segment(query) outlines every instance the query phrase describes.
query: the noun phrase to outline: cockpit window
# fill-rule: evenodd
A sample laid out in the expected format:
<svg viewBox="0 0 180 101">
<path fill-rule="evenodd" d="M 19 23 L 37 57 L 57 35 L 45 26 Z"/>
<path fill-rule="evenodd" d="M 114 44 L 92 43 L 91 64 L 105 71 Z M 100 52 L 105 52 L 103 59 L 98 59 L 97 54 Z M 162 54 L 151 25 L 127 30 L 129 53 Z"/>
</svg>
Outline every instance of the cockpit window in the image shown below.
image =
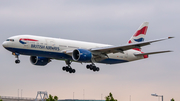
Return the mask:
<svg viewBox="0 0 180 101">
<path fill-rule="evenodd" d="M 14 39 L 8 39 L 5 41 L 14 41 Z"/>
</svg>

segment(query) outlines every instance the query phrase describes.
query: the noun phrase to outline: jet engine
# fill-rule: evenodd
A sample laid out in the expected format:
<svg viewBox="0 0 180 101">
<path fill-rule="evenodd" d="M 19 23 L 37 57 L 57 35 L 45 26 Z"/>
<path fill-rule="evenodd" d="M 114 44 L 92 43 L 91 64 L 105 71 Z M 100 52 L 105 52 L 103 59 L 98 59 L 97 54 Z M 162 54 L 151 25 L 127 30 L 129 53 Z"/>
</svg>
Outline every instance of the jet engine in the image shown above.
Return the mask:
<svg viewBox="0 0 180 101">
<path fill-rule="evenodd" d="M 30 60 L 33 65 L 43 66 L 47 65 L 50 61 L 50 59 L 48 58 L 36 56 L 32 56 L 31 55 Z"/>
<path fill-rule="evenodd" d="M 92 58 L 92 53 L 89 51 L 85 49 L 75 49 L 73 52 L 72 57 L 74 61 L 83 62 L 90 62 Z"/>
</svg>

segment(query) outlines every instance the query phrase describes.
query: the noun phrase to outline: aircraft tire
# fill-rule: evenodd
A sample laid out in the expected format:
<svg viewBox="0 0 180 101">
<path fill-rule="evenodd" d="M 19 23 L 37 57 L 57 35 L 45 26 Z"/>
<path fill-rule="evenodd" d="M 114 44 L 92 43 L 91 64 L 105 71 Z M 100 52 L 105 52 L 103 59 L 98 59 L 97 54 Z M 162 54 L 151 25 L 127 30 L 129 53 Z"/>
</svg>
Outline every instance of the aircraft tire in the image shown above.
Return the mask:
<svg viewBox="0 0 180 101">
<path fill-rule="evenodd" d="M 15 63 L 18 64 L 20 63 L 20 60 L 15 60 Z"/>
<path fill-rule="evenodd" d="M 69 73 L 73 73 L 72 68 L 69 72 Z"/>
<path fill-rule="evenodd" d="M 93 70 L 93 66 L 91 64 L 90 66 L 90 70 Z"/>
<path fill-rule="evenodd" d="M 86 67 L 87 69 L 91 69 L 89 68 L 92 66 L 88 65 Z"/>
<path fill-rule="evenodd" d="M 74 69 L 72 69 L 72 73 L 75 73 L 77 71 Z"/>
<path fill-rule="evenodd" d="M 63 67 L 62 70 L 65 71 L 66 69 L 66 67 Z"/>
<path fill-rule="evenodd" d="M 96 71 L 99 71 L 101 69 L 98 67 L 96 67 Z"/>
<path fill-rule="evenodd" d="M 70 69 L 67 65 L 66 67 L 66 72 L 69 72 L 70 70 Z"/>
<path fill-rule="evenodd" d="M 93 70 L 94 72 L 98 70 L 97 69 L 94 65 L 93 67 Z"/>
</svg>

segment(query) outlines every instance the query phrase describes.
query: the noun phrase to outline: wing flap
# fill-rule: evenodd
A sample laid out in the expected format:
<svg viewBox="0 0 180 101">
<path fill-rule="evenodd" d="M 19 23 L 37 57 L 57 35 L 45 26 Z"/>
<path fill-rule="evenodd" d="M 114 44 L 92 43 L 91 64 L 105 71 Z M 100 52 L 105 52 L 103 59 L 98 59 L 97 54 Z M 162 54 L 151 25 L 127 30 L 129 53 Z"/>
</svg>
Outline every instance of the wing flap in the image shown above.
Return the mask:
<svg viewBox="0 0 180 101">
<path fill-rule="evenodd" d="M 137 56 L 140 56 L 149 55 L 162 53 L 171 52 L 173 52 L 169 50 L 167 51 L 160 51 L 152 52 L 142 53 L 138 54 L 140 53 L 136 54 L 133 55 Z"/>
</svg>

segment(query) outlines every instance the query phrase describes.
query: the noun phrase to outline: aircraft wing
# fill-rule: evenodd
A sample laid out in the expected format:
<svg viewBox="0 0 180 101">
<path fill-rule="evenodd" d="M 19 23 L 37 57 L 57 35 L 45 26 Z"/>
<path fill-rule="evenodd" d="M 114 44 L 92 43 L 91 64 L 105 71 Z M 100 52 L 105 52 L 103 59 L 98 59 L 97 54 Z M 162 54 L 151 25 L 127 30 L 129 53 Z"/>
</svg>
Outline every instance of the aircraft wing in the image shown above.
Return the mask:
<svg viewBox="0 0 180 101">
<path fill-rule="evenodd" d="M 145 42 L 141 42 L 129 44 L 124 45 L 120 46 L 113 46 L 98 48 L 93 48 L 89 50 L 92 52 L 99 52 L 104 54 L 113 53 L 121 52 L 131 49 L 135 48 L 139 48 L 143 46 L 150 45 L 151 43 L 165 40 L 170 39 L 175 37 L 168 37 L 166 38 L 158 39 L 150 41 Z"/>
</svg>

